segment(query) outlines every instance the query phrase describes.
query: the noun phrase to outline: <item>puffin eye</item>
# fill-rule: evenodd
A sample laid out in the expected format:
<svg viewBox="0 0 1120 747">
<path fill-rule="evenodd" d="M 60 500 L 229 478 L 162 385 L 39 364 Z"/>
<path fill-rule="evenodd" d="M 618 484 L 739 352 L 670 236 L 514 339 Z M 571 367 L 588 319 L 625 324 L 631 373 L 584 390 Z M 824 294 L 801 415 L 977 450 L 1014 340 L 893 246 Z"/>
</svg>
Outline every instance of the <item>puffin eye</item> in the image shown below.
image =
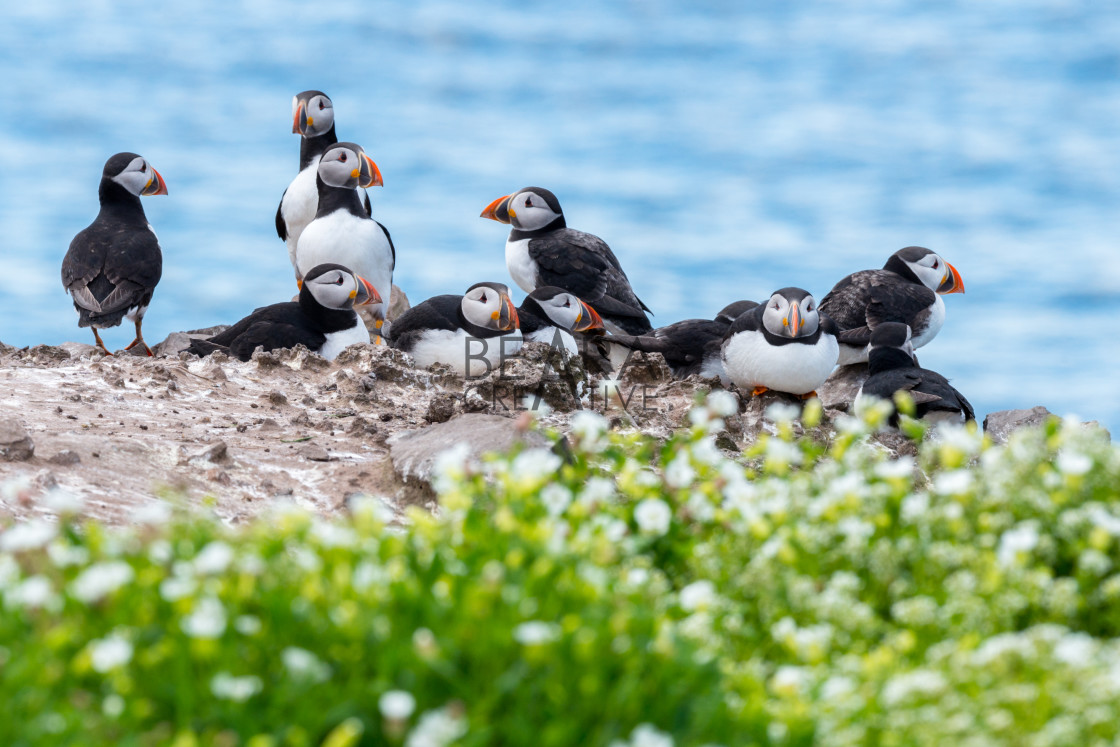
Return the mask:
<svg viewBox="0 0 1120 747">
<path fill-rule="evenodd" d="M 933 266 L 932 264 L 933 269 L 938 269 L 939 267 L 939 262 L 936 260 L 934 260 Z"/>
<path fill-rule="evenodd" d="M 319 110 L 323 110 L 325 108 L 325 104 L 320 98 L 319 103 Z"/>
<path fill-rule="evenodd" d="M 347 155 L 343 152 L 338 159 L 342 162 L 346 162 L 347 160 Z"/>
<path fill-rule="evenodd" d="M 531 197 L 526 197 L 525 204 L 526 207 L 530 207 L 534 205 L 533 204 L 531 198 Z"/>
</svg>

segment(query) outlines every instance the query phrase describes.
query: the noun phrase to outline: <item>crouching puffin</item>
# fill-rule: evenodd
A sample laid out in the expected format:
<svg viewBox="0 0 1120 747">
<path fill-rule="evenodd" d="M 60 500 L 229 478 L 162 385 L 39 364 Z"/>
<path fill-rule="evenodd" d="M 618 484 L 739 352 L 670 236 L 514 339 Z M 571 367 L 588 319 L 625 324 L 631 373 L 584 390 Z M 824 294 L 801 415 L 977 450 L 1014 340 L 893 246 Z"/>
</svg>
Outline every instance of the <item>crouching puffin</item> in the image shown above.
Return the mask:
<svg viewBox="0 0 1120 747">
<path fill-rule="evenodd" d="M 823 384 L 836 365 L 839 353 L 835 325 L 817 306 L 815 299 L 808 291 L 792 286 L 774 292 L 765 304 L 756 306 L 739 316 L 729 327 L 721 347 L 721 356 L 727 378 L 743 390 L 750 389 L 754 396 L 771 389 L 808 398 Z"/>
<path fill-rule="evenodd" d="M 480 216 L 512 225 L 506 245 L 506 266 L 516 283 L 528 294 L 542 286 L 555 286 L 575 295 L 593 306 L 603 318 L 606 329 L 613 333 L 641 335 L 652 329 L 645 312 L 650 310 L 636 296 L 619 262 L 607 244 L 597 236 L 568 228 L 558 200 L 551 191 L 537 187 L 527 187 L 515 193 L 496 199 L 485 208 Z"/>
<path fill-rule="evenodd" d="M 92 327 L 98 350 L 109 356 L 97 330 L 117 326 L 126 315 L 135 325 L 136 337 L 124 350 L 129 350 L 140 344 L 150 357 L 152 353 L 143 339 L 141 329 L 142 319 L 162 274 L 162 253 L 157 237 L 147 220 L 139 196 L 167 195 L 167 187 L 163 178 L 144 158 L 134 153 L 125 152 L 111 156 L 104 166 L 98 192 L 101 208 L 95 220 L 75 236 L 63 261 L 61 271 L 63 285 L 70 294 L 79 316 L 79 327 Z"/>
<path fill-rule="evenodd" d="M 342 264 L 368 280 L 377 290 L 380 297 L 387 302 L 390 297 L 395 260 L 395 248 L 386 228 L 368 215 L 359 200 L 356 188 L 383 184 L 382 177 L 376 165 L 360 146 L 354 143 L 342 142 L 327 147 L 317 166 L 318 206 L 316 216 L 301 233 L 296 251 L 297 279 L 311 268 L 324 263 Z M 385 309 L 383 305 L 373 310 L 380 330 L 384 319 Z"/>
<path fill-rule="evenodd" d="M 914 349 L 911 330 L 906 324 L 887 321 L 877 326 L 871 335 L 870 350 L 868 355 L 869 373 L 856 398 L 870 396 L 892 400 L 896 392 L 905 391 L 911 396 L 915 404 L 917 417 L 932 422 L 963 423 L 975 419 L 974 411 L 967 399 L 940 374 L 919 367 L 913 357 Z M 899 417 L 896 411 L 891 418 L 891 424 L 897 425 Z"/>
<path fill-rule="evenodd" d="M 562 346 L 570 355 L 577 355 L 581 352 L 573 334 L 603 330 L 603 322 L 598 313 L 590 306 L 572 294 L 553 286 L 545 286 L 531 292 L 517 309 L 519 325 L 524 341 L 542 342 L 552 346 Z"/>
<path fill-rule="evenodd" d="M 355 306 L 381 302 L 381 297 L 370 283 L 344 266 L 337 264 L 322 264 L 310 269 L 304 277 L 298 300 L 262 307 L 224 331 L 206 340 L 193 340 L 188 350 L 203 357 L 219 349 L 243 361 L 249 361 L 258 345 L 266 351 L 303 345 L 330 361 L 349 345 L 370 342 L 369 332 L 355 310 Z"/>
<path fill-rule="evenodd" d="M 471 286 L 464 295 L 440 295 L 427 300 L 411 308 L 395 320 L 391 326 L 389 342 L 392 346 L 410 354 L 419 366 L 425 367 L 437 363 L 447 364 L 467 379 L 482 376 L 501 365 L 503 359 L 519 353 L 522 343 L 518 313 L 510 298 L 508 287 L 500 283 L 483 282 Z"/>
<path fill-rule="evenodd" d="M 742 300 L 730 304 L 719 312 L 714 319 L 688 319 L 654 330 L 649 334 L 641 336 L 613 335 L 606 341 L 633 350 L 662 353 L 676 378 L 683 378 L 695 374 L 707 377 L 725 378 L 721 354 L 722 343 L 730 326 L 738 316 L 759 305 L 755 301 Z"/>
<path fill-rule="evenodd" d="M 335 126 L 333 104 L 330 98 L 321 91 L 309 90 L 296 95 L 292 101 L 293 133 L 301 135 L 299 172 L 283 193 L 276 215 L 276 228 L 278 236 L 286 243 L 291 263 L 296 268 L 295 253 L 299 238 L 303 230 L 315 217 L 317 212 L 318 194 L 316 183 L 316 170 L 320 157 L 328 147 L 338 142 Z M 368 192 L 363 197 L 366 214 L 372 215 Z M 297 269 L 297 281 L 300 276 Z"/>
<path fill-rule="evenodd" d="M 922 347 L 935 337 L 944 323 L 945 309 L 941 294 L 964 293 L 964 283 L 958 271 L 936 253 L 924 247 L 910 246 L 895 252 L 881 269 L 856 272 L 839 281 L 821 301 L 820 309 L 831 317 L 840 331 L 841 350 L 839 364 L 844 365 L 866 361 L 871 334 L 876 325 L 887 321 L 907 324 L 913 332 L 914 348 Z"/>
</svg>

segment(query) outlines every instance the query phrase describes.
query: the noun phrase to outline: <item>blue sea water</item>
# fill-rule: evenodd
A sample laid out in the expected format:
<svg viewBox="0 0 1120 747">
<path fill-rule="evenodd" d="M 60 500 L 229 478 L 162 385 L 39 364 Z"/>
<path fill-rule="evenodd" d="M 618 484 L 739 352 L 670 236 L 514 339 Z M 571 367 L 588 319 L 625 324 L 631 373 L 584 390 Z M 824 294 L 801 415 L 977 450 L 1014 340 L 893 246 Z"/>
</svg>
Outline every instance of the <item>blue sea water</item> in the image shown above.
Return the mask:
<svg viewBox="0 0 1120 747">
<path fill-rule="evenodd" d="M 405 3 L 238 0 L 178 3 L 39 0 L 0 7 L 0 65 L 5 115 L 0 138 L 0 341 L 17 345 L 89 340 L 62 289 L 57 271 L 70 239 L 97 214 L 96 186 L 105 158 L 121 149 L 142 153 L 166 178 L 171 194 L 143 202 L 164 249 L 165 271 L 144 326 L 150 342 L 174 331 L 236 320 L 256 306 L 289 298 L 294 290 L 290 265 L 272 224 L 279 197 L 298 168 L 298 137 L 290 133 L 291 97 L 310 87 L 333 97 L 340 138 L 361 143 L 382 169 L 386 186 L 373 192 L 375 215 L 391 229 L 398 251 L 397 281 L 414 302 L 486 279 L 505 280 L 504 227 L 477 216 L 490 200 L 526 185 L 548 186 L 560 197 L 571 226 L 607 239 L 659 324 L 712 313 L 738 298 L 762 299 L 779 286 L 800 285 L 821 296 L 847 272 L 879 266 L 897 248 L 916 243 L 936 249 L 962 272 L 968 293 L 946 297 L 947 321 L 938 339 L 921 351 L 922 364 L 948 375 L 981 412 L 1039 405 L 1120 426 L 1120 353 L 1115 332 L 1120 293 L 1120 5 L 1082 0 L 674 2 L 468 3 L 432 0 Z M 105 334 L 110 347 L 124 346 L 132 332 L 123 328 Z"/>
</svg>

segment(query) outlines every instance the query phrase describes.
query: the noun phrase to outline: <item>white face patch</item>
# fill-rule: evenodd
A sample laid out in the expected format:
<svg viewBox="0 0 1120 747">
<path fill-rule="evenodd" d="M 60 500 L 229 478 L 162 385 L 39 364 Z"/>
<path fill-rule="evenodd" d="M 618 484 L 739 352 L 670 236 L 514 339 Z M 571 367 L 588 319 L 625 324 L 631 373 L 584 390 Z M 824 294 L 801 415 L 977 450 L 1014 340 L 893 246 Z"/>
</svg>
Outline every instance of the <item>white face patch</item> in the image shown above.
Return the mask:
<svg viewBox="0 0 1120 747">
<path fill-rule="evenodd" d="M 791 327 L 793 320 L 791 316 L 792 303 L 780 294 L 774 293 L 768 301 L 763 316 L 763 325 L 768 331 L 777 336 L 786 337 L 809 337 L 817 331 L 820 321 L 816 301 L 812 295 L 807 295 L 797 303 L 801 321 L 796 336 Z"/>
<path fill-rule="evenodd" d="M 334 124 L 333 104 L 327 96 L 320 94 L 314 96 L 309 100 L 304 114 L 307 121 L 307 125 L 303 133 L 304 137 L 316 137 L 329 131 Z M 298 106 L 298 101 L 294 101 L 294 107 Z M 296 114 L 293 108 L 293 116 Z"/>
<path fill-rule="evenodd" d="M 547 300 L 538 302 L 550 320 L 562 329 L 571 330 L 579 320 L 582 309 L 579 299 L 568 293 L 561 293 Z"/>
<path fill-rule="evenodd" d="M 561 215 L 553 210 L 542 196 L 530 191 L 524 191 L 514 195 L 511 199 L 508 207 L 513 227 L 522 230 L 531 231 L 543 228 Z"/>
<path fill-rule="evenodd" d="M 153 171 L 144 158 L 138 156 L 131 161 L 122 172 L 111 179 L 122 186 L 132 194 L 139 196 L 154 177 Z"/>
<path fill-rule="evenodd" d="M 905 263 L 925 286 L 932 290 L 936 291 L 949 273 L 947 263 L 938 255 L 932 252 L 916 261 Z"/>
<path fill-rule="evenodd" d="M 461 303 L 461 308 L 464 316 L 468 321 L 477 326 L 492 329 L 498 329 L 502 300 L 502 295 L 496 290 L 488 286 L 479 286 L 465 294 Z"/>
<path fill-rule="evenodd" d="M 356 188 L 358 184 L 358 178 L 352 175 L 355 169 L 360 169 L 361 163 L 359 155 L 349 148 L 341 147 L 331 149 L 322 156 L 318 168 L 318 175 L 325 183 L 331 186 L 345 188 Z"/>
<path fill-rule="evenodd" d="M 357 291 L 357 281 L 353 274 L 339 270 L 334 269 L 305 282 L 310 292 L 317 302 L 325 308 L 336 309 L 345 309 L 352 308 L 355 295 Z"/>
</svg>

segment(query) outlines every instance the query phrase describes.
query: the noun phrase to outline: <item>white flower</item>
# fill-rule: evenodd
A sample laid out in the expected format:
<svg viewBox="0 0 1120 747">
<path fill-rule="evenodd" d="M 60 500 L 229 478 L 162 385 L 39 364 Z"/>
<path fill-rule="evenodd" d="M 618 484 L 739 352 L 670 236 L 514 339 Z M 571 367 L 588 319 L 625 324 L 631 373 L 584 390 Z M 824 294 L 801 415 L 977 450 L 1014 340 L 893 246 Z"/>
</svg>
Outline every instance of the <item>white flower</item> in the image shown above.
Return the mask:
<svg viewBox="0 0 1120 747">
<path fill-rule="evenodd" d="M 571 417 L 569 424 L 570 431 L 576 438 L 579 444 L 583 449 L 594 452 L 602 451 L 606 444 L 605 435 L 609 427 L 609 422 L 600 414 L 587 410 L 581 410 Z"/>
<path fill-rule="evenodd" d="M 1099 646 L 1093 638 L 1085 633 L 1072 632 L 1063 636 L 1054 648 L 1053 653 L 1054 658 L 1070 666 L 1080 668 L 1086 668 L 1099 658 L 1097 654 Z"/>
<path fill-rule="evenodd" d="M 883 479 L 902 478 L 906 478 L 911 476 L 915 466 L 915 462 L 913 458 L 909 456 L 902 456 L 898 458 L 886 460 L 875 465 L 874 472 L 877 476 Z"/>
<path fill-rule="evenodd" d="M 940 694 L 949 684 L 941 673 L 935 671 L 923 669 L 918 669 L 893 676 L 888 680 L 881 693 L 881 699 L 886 706 L 893 706 L 909 699 L 911 695 L 930 697 Z"/>
<path fill-rule="evenodd" d="M 715 439 L 711 436 L 705 436 L 691 446 L 691 450 L 692 458 L 702 464 L 714 467 L 721 466 L 726 459 L 715 443 Z"/>
<path fill-rule="evenodd" d="M 629 528 L 626 522 L 619 519 L 611 519 L 602 524 L 603 528 L 604 534 L 609 542 L 616 543 L 622 540 L 628 532 Z"/>
<path fill-rule="evenodd" d="M 709 394 L 705 402 L 708 409 L 714 414 L 720 417 L 728 417 L 737 413 L 739 408 L 739 401 L 736 396 L 724 390 L 713 390 Z"/>
<path fill-rule="evenodd" d="M 712 605 L 716 598 L 716 587 L 710 580 L 698 580 L 682 588 L 679 594 L 679 602 L 682 609 L 689 612 L 708 607 Z"/>
<path fill-rule="evenodd" d="M 181 622 L 181 628 L 189 636 L 201 639 L 215 639 L 221 636 L 225 631 L 227 620 L 225 608 L 219 600 L 213 597 L 204 597 L 196 602 L 191 614 L 183 618 Z"/>
<path fill-rule="evenodd" d="M 808 683 L 808 674 L 805 668 L 796 666 L 785 665 L 778 668 L 771 679 L 771 686 L 777 694 L 785 696 L 794 695 L 802 691 Z"/>
<path fill-rule="evenodd" d="M 655 498 L 646 498 L 639 502 L 634 510 L 634 519 L 642 533 L 657 536 L 662 536 L 668 532 L 672 516 L 671 509 L 665 501 Z"/>
<path fill-rule="evenodd" d="M 691 486 L 695 478 L 696 473 L 691 464 L 687 451 L 681 451 L 675 457 L 666 467 L 664 472 L 666 484 L 674 488 L 683 488 Z"/>
<path fill-rule="evenodd" d="M 241 615 L 234 619 L 234 626 L 237 631 L 242 634 L 248 636 L 256 635 L 262 628 L 261 620 L 257 617 L 252 615 Z"/>
<path fill-rule="evenodd" d="M 8 588 L 19 579 L 21 572 L 20 567 L 12 555 L 6 554 L 0 554 L 0 590 Z"/>
<path fill-rule="evenodd" d="M 543 488 L 540 492 L 540 498 L 542 503 L 550 515 L 555 517 L 563 514 L 571 503 L 572 499 L 572 493 L 568 488 L 558 484 L 550 483 Z"/>
<path fill-rule="evenodd" d="M 131 566 L 122 561 L 107 561 L 90 566 L 84 570 L 73 581 L 70 586 L 71 594 L 81 601 L 88 603 L 95 602 L 125 585 L 134 578 L 134 572 Z"/>
<path fill-rule="evenodd" d="M 631 568 L 626 571 L 625 580 L 628 586 L 636 588 L 643 586 L 649 581 L 650 575 L 649 571 L 644 568 Z"/>
<path fill-rule="evenodd" d="M 562 464 L 562 459 L 550 450 L 542 448 L 524 450 L 514 458 L 511 467 L 512 476 L 517 480 L 535 484 L 548 478 L 554 477 Z"/>
<path fill-rule="evenodd" d="M 707 495 L 699 491 L 693 491 L 690 496 L 686 504 L 689 513 L 699 521 L 705 522 L 713 519 L 715 514 L 716 509 L 712 502 Z"/>
<path fill-rule="evenodd" d="M 972 473 L 964 469 L 959 469 L 945 472 L 938 474 L 934 480 L 934 491 L 942 495 L 958 495 L 967 493 L 972 486 L 973 482 L 973 477 Z"/>
<path fill-rule="evenodd" d="M 436 492 L 441 494 L 452 490 L 457 482 L 467 475 L 469 467 L 468 461 L 472 453 L 470 446 L 464 442 L 460 442 L 438 454 L 433 463 L 432 473 L 432 485 Z"/>
<path fill-rule="evenodd" d="M 609 501 L 615 495 L 615 486 L 612 480 L 599 477 L 591 477 L 586 483 L 580 494 L 580 502 L 586 505 L 593 505 Z"/>
<path fill-rule="evenodd" d="M 210 686 L 211 691 L 215 697 L 236 702 L 243 702 L 259 692 L 263 689 L 262 679 L 254 675 L 236 677 L 226 672 L 220 672 L 211 679 Z"/>
<path fill-rule="evenodd" d="M 1068 451 L 1063 449 L 1058 453 L 1056 461 L 1057 468 L 1063 473 L 1068 475 L 1077 476 L 1083 475 L 1089 471 L 1092 467 L 1093 463 L 1092 459 L 1081 453 L 1073 451 Z"/>
<path fill-rule="evenodd" d="M 118 667 L 126 665 L 131 659 L 133 654 L 133 647 L 130 642 L 118 634 L 114 633 L 108 637 L 90 642 L 90 649 L 91 663 L 94 670 L 100 673 L 106 673 Z"/>
<path fill-rule="evenodd" d="M 1004 532 L 1001 536 L 997 552 L 997 559 L 1000 565 L 1007 567 L 1017 562 L 1020 553 L 1028 553 L 1036 547 L 1040 538 L 1037 525 L 1032 521 L 1028 521 Z"/>
<path fill-rule="evenodd" d="M 132 519 L 139 523 L 157 526 L 166 524 L 171 520 L 173 512 L 171 506 L 164 502 L 159 500 L 154 500 L 136 509 L 132 514 Z"/>
<path fill-rule="evenodd" d="M 408 719 L 415 710 L 416 702 L 415 698 L 410 692 L 399 690 L 390 690 L 381 695 L 379 699 L 379 710 L 386 719 L 398 721 Z"/>
<path fill-rule="evenodd" d="M 791 423 L 795 421 L 801 413 L 801 409 L 796 405 L 779 402 L 775 402 L 767 407 L 765 413 L 765 418 L 774 423 Z"/>
<path fill-rule="evenodd" d="M 343 548 L 354 547 L 358 541 L 358 534 L 350 528 L 333 522 L 316 521 L 311 528 L 310 535 L 322 548 Z"/>
<path fill-rule="evenodd" d="M 44 546 L 57 535 L 58 530 L 56 525 L 39 519 L 33 519 L 26 522 L 16 524 L 0 534 L 0 551 L 9 552 L 20 552 L 36 549 Z"/>
<path fill-rule="evenodd" d="M 195 571 L 203 575 L 214 574 L 220 574 L 226 571 L 234 557 L 234 550 L 223 541 L 216 540 L 207 544 L 194 559 L 193 564 Z"/>
<path fill-rule="evenodd" d="M 56 600 L 51 583 L 45 576 L 35 575 L 28 578 L 5 593 L 5 600 L 8 605 L 19 607 L 36 608 L 52 606 Z"/>
<path fill-rule="evenodd" d="M 632 732 L 630 738 L 630 747 L 673 747 L 674 743 L 672 736 L 659 730 L 651 724 L 644 723 L 637 726 Z"/>
<path fill-rule="evenodd" d="M 766 455 L 766 459 L 768 463 L 772 462 L 780 465 L 799 464 L 804 456 L 796 443 L 788 442 L 781 439 L 772 437 L 767 440 L 765 445 Z"/>
<path fill-rule="evenodd" d="M 148 556 L 152 563 L 158 565 L 162 565 L 170 561 L 174 554 L 173 548 L 168 540 L 160 538 L 151 542 L 148 549 Z"/>
<path fill-rule="evenodd" d="M 281 658 L 285 666 L 294 678 L 301 679 L 307 679 L 317 682 L 326 681 L 330 676 L 330 669 L 328 665 L 320 660 L 313 652 L 297 647 L 287 647 L 281 653 Z"/>
<path fill-rule="evenodd" d="M 173 602 L 193 594 L 197 587 L 197 583 L 193 577 L 186 576 L 172 575 L 161 581 L 159 589 L 161 598 L 169 602 Z"/>
<path fill-rule="evenodd" d="M 75 565 L 83 565 L 88 562 L 89 556 L 88 550 L 81 546 L 72 545 L 62 539 L 58 539 L 50 543 L 47 547 L 47 552 L 53 564 L 60 569 Z"/>
<path fill-rule="evenodd" d="M 1092 505 L 1088 511 L 1088 516 L 1095 526 L 1100 527 L 1113 536 L 1120 536 L 1120 518 L 1113 515 L 1099 505 Z"/>
<path fill-rule="evenodd" d="M 465 735 L 468 729 L 465 718 L 458 716 L 449 706 L 440 709 L 429 711 L 421 715 L 416 727 L 408 736 L 405 743 L 405 747 L 444 747 Z"/>
<path fill-rule="evenodd" d="M 124 711 L 126 703 L 122 697 L 114 692 L 105 697 L 102 703 L 102 713 L 109 718 L 115 719 L 121 715 Z"/>
<path fill-rule="evenodd" d="M 526 646 L 546 644 L 560 637 L 560 630 L 558 625 L 541 621 L 528 621 L 520 624 L 512 631 L 513 638 L 519 643 Z"/>
<path fill-rule="evenodd" d="M 527 394 L 521 399 L 521 404 L 523 408 L 537 418 L 547 417 L 552 412 L 552 408 L 540 397 L 534 394 Z"/>
</svg>

